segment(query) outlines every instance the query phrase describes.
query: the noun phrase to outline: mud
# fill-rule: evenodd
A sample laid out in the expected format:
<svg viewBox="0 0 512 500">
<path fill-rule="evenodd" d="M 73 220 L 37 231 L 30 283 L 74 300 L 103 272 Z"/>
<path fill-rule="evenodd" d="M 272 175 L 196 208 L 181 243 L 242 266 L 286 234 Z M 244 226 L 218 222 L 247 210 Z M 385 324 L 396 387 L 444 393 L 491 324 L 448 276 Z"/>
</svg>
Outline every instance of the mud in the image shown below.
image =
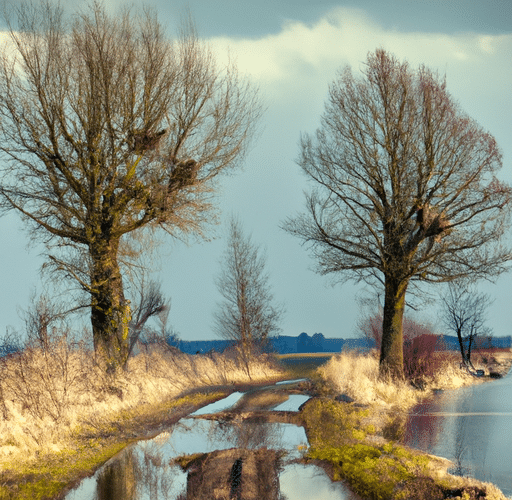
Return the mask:
<svg viewBox="0 0 512 500">
<path fill-rule="evenodd" d="M 68 500 L 107 500 L 136 498 L 140 494 L 155 498 L 186 500 L 211 498 L 215 500 L 261 499 L 277 500 L 283 496 L 295 500 L 310 498 L 321 489 L 324 499 L 355 499 L 341 483 L 334 484 L 318 467 L 301 465 L 303 450 L 307 450 L 307 439 L 299 407 L 308 397 L 317 395 L 312 382 L 302 380 L 274 385 L 217 387 L 193 392 L 221 391 L 232 395 L 200 408 L 195 408 L 166 431 L 155 438 L 137 443 L 127 455 L 123 453 L 100 470 L 94 477 L 86 495 L 84 486 L 76 495 L 70 495 Z M 286 410 L 276 411 L 284 402 Z"/>
<path fill-rule="evenodd" d="M 208 497 L 214 500 L 232 499 L 237 500 L 279 500 L 279 481 L 277 472 L 279 467 L 279 453 L 275 450 L 263 449 L 254 450 L 234 449 L 217 451 L 207 454 L 200 455 L 189 462 L 186 467 L 188 473 L 186 500 L 203 500 Z"/>
<path fill-rule="evenodd" d="M 189 458 L 181 457 L 175 461 L 187 472 L 187 492 L 179 500 L 197 500 L 207 498 L 218 500 L 258 499 L 265 500 L 276 500 L 280 499 L 279 474 L 283 467 L 282 458 L 286 453 L 271 448 L 264 435 L 253 435 L 242 439 L 244 447 L 235 448 L 196 455 Z M 270 386 L 252 387 L 229 408 L 210 414 L 204 409 L 197 412 L 196 418 L 214 420 L 221 423 L 236 422 L 240 428 L 257 429 L 268 423 L 283 423 L 301 426 L 302 422 L 297 408 L 293 411 L 274 411 L 273 409 L 282 405 L 288 401 L 290 396 L 301 395 L 300 403 L 316 393 L 310 381 L 300 381 Z"/>
</svg>

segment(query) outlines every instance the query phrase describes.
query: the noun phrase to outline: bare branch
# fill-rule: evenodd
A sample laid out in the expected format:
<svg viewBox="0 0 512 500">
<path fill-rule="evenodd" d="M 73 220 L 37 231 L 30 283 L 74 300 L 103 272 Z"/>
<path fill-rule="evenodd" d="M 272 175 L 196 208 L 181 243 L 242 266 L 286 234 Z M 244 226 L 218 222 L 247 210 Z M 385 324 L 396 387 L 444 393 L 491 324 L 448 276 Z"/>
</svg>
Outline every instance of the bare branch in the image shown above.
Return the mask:
<svg viewBox="0 0 512 500">
<path fill-rule="evenodd" d="M 351 279 L 368 283 L 383 282 L 385 287 L 383 354 L 381 359 L 394 374 L 402 375 L 402 319 L 406 292 L 410 282 L 446 282 L 463 279 L 493 278 L 509 268 L 512 252 L 503 242 L 510 224 L 511 188 L 496 178 L 502 164 L 501 154 L 494 138 L 461 110 L 448 93 L 445 79 L 423 66 L 414 70 L 380 48 L 369 55 L 362 75 L 356 78 L 347 67 L 329 88 L 329 96 L 319 129 L 314 136 L 302 135 L 298 164 L 316 184 L 315 193 L 307 196 L 306 213 L 285 221 L 284 228 L 309 246 L 322 274 L 331 274 L 341 281 Z"/>
<path fill-rule="evenodd" d="M 259 248 L 253 244 L 250 238 L 244 235 L 241 223 L 233 217 L 230 222 L 228 246 L 224 255 L 222 271 L 217 280 L 217 286 L 224 299 L 214 317 L 214 328 L 217 334 L 227 339 L 235 342 L 239 345 L 248 371 L 248 360 L 254 350 L 264 348 L 269 338 L 279 333 L 280 329 L 279 325 L 284 311 L 282 306 L 274 305 L 274 298 L 269 285 L 269 278 L 265 271 L 265 257 Z"/>
<path fill-rule="evenodd" d="M 131 309 L 124 296 L 118 257 L 122 237 L 144 228 L 162 228 L 174 236 L 203 233 L 205 227 L 215 221 L 212 200 L 216 179 L 221 173 L 236 168 L 244 156 L 261 112 L 256 89 L 237 74 L 233 65 L 218 67 L 211 52 L 199 39 L 189 21 L 176 41 L 168 39 L 154 14 L 147 9 L 135 14 L 128 8 L 111 17 L 101 3 L 93 2 L 83 11 L 66 17 L 62 9 L 48 0 L 39 3 L 20 2 L 13 6 L 7 21 L 11 43 L 2 48 L 0 60 L 0 204 L 3 210 L 17 210 L 32 229 L 31 236 L 41 238 L 55 256 L 56 265 L 91 294 L 91 318 L 96 349 L 105 350 L 107 358 L 119 357 L 115 364 L 123 364 L 128 348 L 126 331 Z M 74 255 L 81 252 L 87 275 L 86 279 L 73 262 L 65 262 L 68 246 Z"/>
</svg>

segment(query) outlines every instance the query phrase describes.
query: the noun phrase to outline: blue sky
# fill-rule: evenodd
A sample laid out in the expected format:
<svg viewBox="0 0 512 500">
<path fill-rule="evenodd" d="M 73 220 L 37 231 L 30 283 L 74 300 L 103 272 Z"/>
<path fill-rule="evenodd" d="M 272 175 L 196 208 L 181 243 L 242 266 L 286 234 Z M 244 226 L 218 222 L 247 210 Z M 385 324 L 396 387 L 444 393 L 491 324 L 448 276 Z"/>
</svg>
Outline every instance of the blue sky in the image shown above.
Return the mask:
<svg viewBox="0 0 512 500">
<path fill-rule="evenodd" d="M 276 300 L 283 303 L 287 311 L 282 324 L 284 335 L 321 332 L 328 337 L 354 336 L 359 312 L 357 299 L 364 287 L 347 284 L 333 286 L 329 278 L 317 275 L 311 270 L 315 264 L 301 244 L 278 227 L 284 220 L 302 209 L 304 201 L 303 191 L 310 187 L 295 162 L 300 132 L 313 132 L 318 124 L 329 84 L 335 78 L 337 70 L 348 63 L 357 72 L 369 52 L 381 46 L 415 66 L 423 63 L 446 75 L 449 90 L 465 111 L 495 136 L 503 151 L 502 180 L 512 183 L 512 3 L 508 0 L 431 0 L 409 1 L 370 0 L 356 2 L 271 0 L 231 1 L 192 0 L 188 2 L 152 0 L 145 3 L 156 8 L 160 19 L 172 34 L 188 7 L 195 21 L 199 36 L 210 44 L 221 64 L 230 57 L 236 61 L 241 72 L 248 75 L 259 87 L 267 110 L 261 122 L 260 132 L 244 164 L 237 174 L 222 179 L 218 200 L 221 224 L 210 232 L 213 241 L 184 243 L 165 239 L 160 247 L 156 275 L 162 282 L 164 292 L 173 300 L 169 322 L 184 340 L 214 338 L 211 328 L 213 313 L 220 298 L 214 283 L 225 246 L 224 220 L 236 213 L 255 242 L 266 248 L 269 274 Z M 0 333 L 8 325 L 21 326 L 16 308 L 26 306 L 35 287 L 41 288 L 38 270 L 42 263 L 37 246 L 27 247 L 29 241 L 16 216 L 11 215 L 0 220 L 2 276 L 0 291 Z M 496 299 L 489 311 L 489 324 L 497 335 L 511 335 L 512 316 L 510 274 L 501 277 L 496 284 L 483 284 L 480 288 Z M 436 324 L 435 305 L 429 305 L 419 316 Z M 106 1 L 112 12 L 129 1 Z M 82 2 L 66 0 L 64 6 L 75 6 Z M 428 289 L 435 296 L 442 292 L 440 287 Z"/>
</svg>

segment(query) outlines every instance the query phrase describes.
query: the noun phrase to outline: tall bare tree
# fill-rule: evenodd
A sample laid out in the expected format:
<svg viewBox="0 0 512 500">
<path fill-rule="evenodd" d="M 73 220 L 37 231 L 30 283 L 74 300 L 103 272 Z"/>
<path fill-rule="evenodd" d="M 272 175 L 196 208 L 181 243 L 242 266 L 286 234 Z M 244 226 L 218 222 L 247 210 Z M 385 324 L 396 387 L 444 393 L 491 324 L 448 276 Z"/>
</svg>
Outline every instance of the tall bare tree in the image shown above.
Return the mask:
<svg viewBox="0 0 512 500">
<path fill-rule="evenodd" d="M 486 310 L 492 302 L 488 294 L 482 293 L 464 283 L 458 284 L 451 283 L 447 292 L 442 298 L 443 307 L 441 317 L 446 328 L 457 335 L 463 364 L 468 367 L 474 368 L 471 361 L 471 350 L 475 343 L 477 335 L 484 336 L 490 335 L 491 330 L 486 325 Z"/>
<path fill-rule="evenodd" d="M 222 337 L 236 342 L 239 346 L 249 375 L 249 360 L 255 349 L 263 348 L 270 337 L 280 331 L 280 323 L 283 313 L 283 308 L 275 303 L 269 282 L 269 277 L 265 270 L 266 258 L 259 248 L 252 242 L 250 237 L 244 235 L 242 225 L 238 219 L 232 218 L 229 227 L 229 236 L 227 248 L 224 255 L 222 271 L 217 280 L 217 286 L 224 300 L 219 305 L 219 309 L 214 318 L 214 327 L 217 334 Z"/>
<path fill-rule="evenodd" d="M 211 220 L 211 197 L 218 174 L 237 165 L 242 159 L 261 109 L 254 88 L 238 76 L 235 67 L 218 68 L 208 48 L 201 44 L 190 25 L 186 25 L 176 40 L 169 39 L 153 13 L 148 10 L 135 14 L 127 10 L 110 17 L 100 3 L 92 3 L 85 12 L 66 17 L 61 9 L 48 0 L 37 3 L 18 3 L 6 17 L 11 41 L 3 47 L 0 63 L 0 153 L 2 182 L 0 190 L 3 208 L 16 210 L 28 224 L 33 238 L 39 237 L 48 246 L 55 266 L 80 283 L 91 299 L 91 319 L 95 349 L 111 368 L 122 365 L 128 354 L 129 303 L 125 298 L 118 256 L 123 237 L 143 228 L 163 228 L 172 235 L 201 231 L 205 223 Z"/>
<path fill-rule="evenodd" d="M 407 288 L 414 282 L 446 282 L 469 276 L 492 278 L 502 272 L 511 258 L 510 250 L 500 243 L 509 223 L 511 189 L 495 177 L 502 164 L 500 151 L 494 138 L 463 112 L 447 91 L 445 80 L 424 66 L 415 69 L 381 49 L 369 54 L 361 76 L 355 77 L 346 67 L 331 86 L 320 127 L 314 136 L 304 135 L 301 140 L 300 166 L 315 183 L 317 189 L 307 196 L 307 212 L 285 222 L 285 229 L 309 244 L 321 274 L 334 274 L 341 281 L 351 279 L 384 286 L 383 333 L 380 362 L 381 372 L 403 377 L 403 345 L 402 322 Z"/>
</svg>

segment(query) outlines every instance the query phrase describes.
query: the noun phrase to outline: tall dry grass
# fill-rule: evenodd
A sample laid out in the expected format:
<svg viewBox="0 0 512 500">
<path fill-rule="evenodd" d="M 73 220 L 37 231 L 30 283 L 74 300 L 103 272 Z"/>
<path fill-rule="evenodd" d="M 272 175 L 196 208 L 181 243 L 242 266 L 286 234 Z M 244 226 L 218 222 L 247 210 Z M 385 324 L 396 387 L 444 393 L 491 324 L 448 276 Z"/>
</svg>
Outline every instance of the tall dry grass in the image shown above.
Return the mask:
<svg viewBox="0 0 512 500">
<path fill-rule="evenodd" d="M 18 456 L 26 460 L 48 453 L 66 450 L 75 436 L 91 428 L 105 429 L 107 423 L 119 420 L 124 412 L 133 410 L 149 404 L 155 404 L 171 398 L 190 388 L 249 381 L 245 364 L 235 350 L 224 354 L 198 355 L 192 356 L 184 354 L 163 344 L 156 344 L 145 349 L 129 360 L 127 369 L 112 376 L 99 369 L 94 360 L 94 354 L 82 345 L 70 343 L 65 335 L 60 335 L 45 344 L 35 343 L 29 345 L 22 351 L 0 358 L 0 466 L 15 462 Z M 279 371 L 271 365 L 267 357 L 263 356 L 250 361 L 251 381 L 266 380 L 279 376 Z"/>
<path fill-rule="evenodd" d="M 441 359 L 432 364 L 437 368 L 431 374 L 425 372 L 421 381 L 415 380 L 415 387 L 408 381 L 394 381 L 390 379 L 383 379 L 379 374 L 379 361 L 377 352 L 373 351 L 367 354 L 351 353 L 342 353 L 333 357 L 324 365 L 319 368 L 319 374 L 324 379 L 338 392 L 346 394 L 358 402 L 364 404 L 374 404 L 389 408 L 393 407 L 399 409 L 405 410 L 414 405 L 432 389 L 441 389 L 456 388 L 475 383 L 475 378 L 459 367 L 459 358 L 454 354 L 442 352 L 432 354 Z"/>
</svg>

